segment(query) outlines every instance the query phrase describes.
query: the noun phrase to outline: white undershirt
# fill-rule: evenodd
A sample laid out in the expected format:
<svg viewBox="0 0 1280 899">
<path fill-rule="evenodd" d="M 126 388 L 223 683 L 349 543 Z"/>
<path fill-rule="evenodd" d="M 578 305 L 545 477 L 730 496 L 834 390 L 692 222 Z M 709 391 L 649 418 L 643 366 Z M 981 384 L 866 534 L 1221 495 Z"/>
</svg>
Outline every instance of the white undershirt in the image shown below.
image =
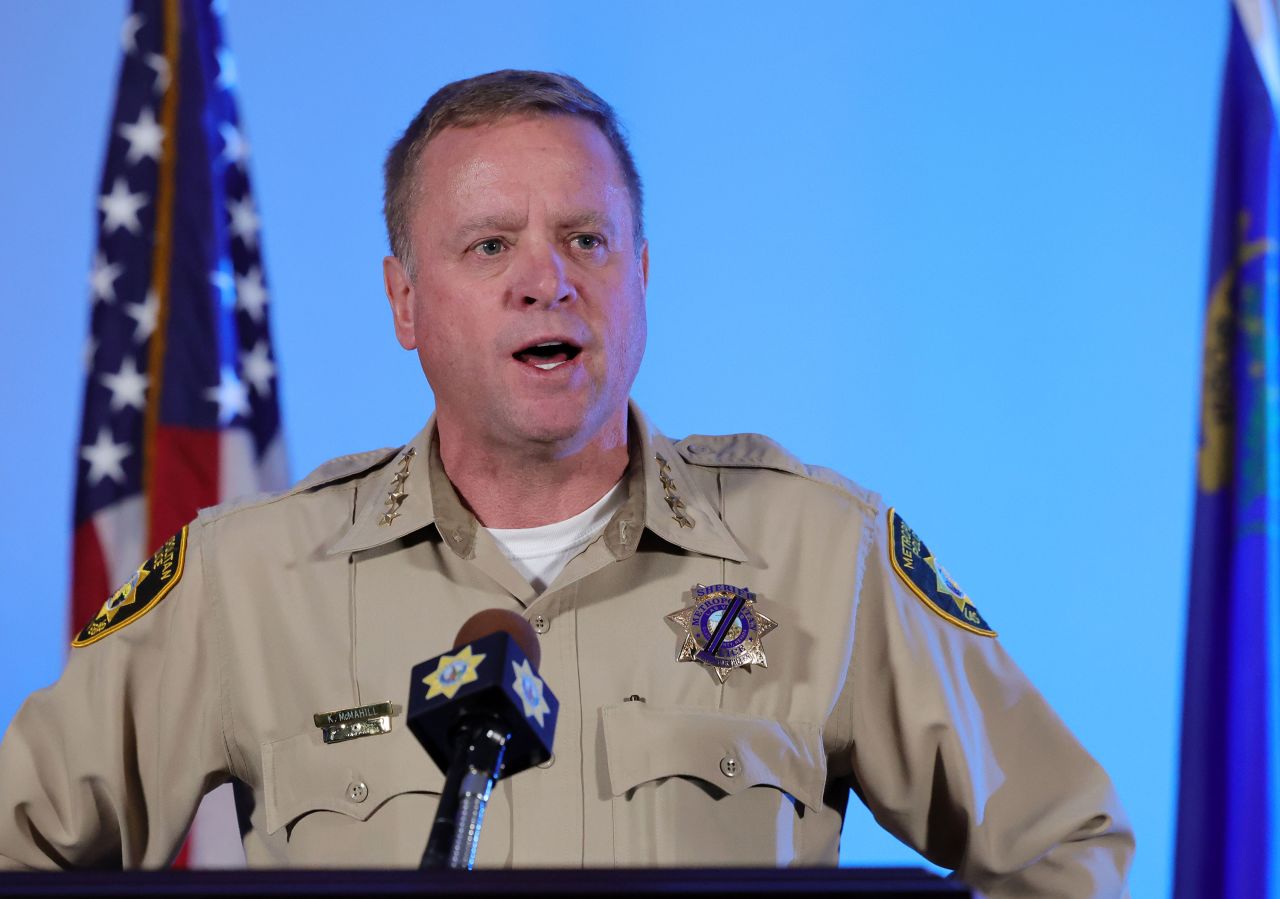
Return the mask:
<svg viewBox="0 0 1280 899">
<path fill-rule="evenodd" d="M 625 501 L 627 494 L 623 477 L 600 499 L 584 511 L 568 519 L 537 527 L 504 529 L 485 528 L 514 567 L 540 594 L 557 577 L 570 560 L 581 552 L 600 532 Z"/>
</svg>

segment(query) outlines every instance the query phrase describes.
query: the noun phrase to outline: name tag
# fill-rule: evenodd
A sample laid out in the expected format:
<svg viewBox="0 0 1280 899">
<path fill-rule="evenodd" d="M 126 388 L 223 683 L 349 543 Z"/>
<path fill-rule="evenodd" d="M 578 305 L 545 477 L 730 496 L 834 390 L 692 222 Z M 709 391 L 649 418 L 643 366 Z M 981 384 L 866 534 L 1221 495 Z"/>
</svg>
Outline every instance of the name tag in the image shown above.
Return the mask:
<svg viewBox="0 0 1280 899">
<path fill-rule="evenodd" d="M 388 701 L 312 715 L 315 726 L 321 729 L 323 742 L 327 744 L 342 742 L 351 739 L 388 733 L 391 729 L 392 704 Z"/>
</svg>

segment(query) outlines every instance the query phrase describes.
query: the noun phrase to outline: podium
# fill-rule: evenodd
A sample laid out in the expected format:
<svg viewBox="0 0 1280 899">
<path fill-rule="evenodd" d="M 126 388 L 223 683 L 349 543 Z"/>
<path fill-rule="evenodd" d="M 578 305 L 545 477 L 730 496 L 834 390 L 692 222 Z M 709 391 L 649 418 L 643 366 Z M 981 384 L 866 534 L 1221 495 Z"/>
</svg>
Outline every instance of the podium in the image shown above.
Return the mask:
<svg viewBox="0 0 1280 899">
<path fill-rule="evenodd" d="M 889 899 L 916 897 L 972 897 L 972 892 L 961 883 L 941 878 L 920 868 L 688 869 L 537 869 L 454 871 L 321 870 L 145 871 L 0 872 L 0 897 L 129 897 L 169 896 L 208 899 L 249 894 L 272 897 L 357 895 L 362 897 L 443 896 L 484 897 L 585 896 L 649 897 L 654 896 L 712 897 L 833 896 L 883 897 Z"/>
</svg>

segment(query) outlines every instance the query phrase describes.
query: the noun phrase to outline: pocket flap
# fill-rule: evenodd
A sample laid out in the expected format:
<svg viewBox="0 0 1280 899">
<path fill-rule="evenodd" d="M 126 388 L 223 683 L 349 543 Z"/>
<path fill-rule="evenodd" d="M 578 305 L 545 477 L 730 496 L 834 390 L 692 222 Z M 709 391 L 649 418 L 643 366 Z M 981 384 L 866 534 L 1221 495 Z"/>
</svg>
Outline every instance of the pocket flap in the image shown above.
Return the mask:
<svg viewBox="0 0 1280 899">
<path fill-rule="evenodd" d="M 324 745 L 319 728 L 261 746 L 262 756 L 267 833 L 273 833 L 309 812 L 324 810 L 340 813 L 364 821 L 391 797 L 405 793 L 441 793 L 444 777 L 400 720 L 390 733 Z"/>
<path fill-rule="evenodd" d="M 812 810 L 821 807 L 826 778 L 826 761 L 817 725 L 798 724 L 697 708 L 651 707 L 642 702 L 626 702 L 602 708 L 608 771 L 612 794 L 619 797 L 642 783 L 670 776 L 694 777 L 732 794 L 753 786 L 766 785 L 785 791 Z"/>
</svg>

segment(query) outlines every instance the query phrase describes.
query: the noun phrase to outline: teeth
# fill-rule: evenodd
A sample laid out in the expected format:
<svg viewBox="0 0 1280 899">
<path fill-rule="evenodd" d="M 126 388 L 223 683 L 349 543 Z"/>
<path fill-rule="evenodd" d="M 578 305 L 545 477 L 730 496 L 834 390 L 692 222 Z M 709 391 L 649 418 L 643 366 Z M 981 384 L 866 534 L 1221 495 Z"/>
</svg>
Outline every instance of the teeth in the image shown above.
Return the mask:
<svg viewBox="0 0 1280 899">
<path fill-rule="evenodd" d="M 536 364 L 534 366 L 544 370 L 550 370 L 563 364 L 565 360 Z"/>
<path fill-rule="evenodd" d="M 535 345 L 537 348 L 555 346 L 560 344 L 560 341 L 549 341 L 551 342 L 546 342 Z"/>
</svg>

